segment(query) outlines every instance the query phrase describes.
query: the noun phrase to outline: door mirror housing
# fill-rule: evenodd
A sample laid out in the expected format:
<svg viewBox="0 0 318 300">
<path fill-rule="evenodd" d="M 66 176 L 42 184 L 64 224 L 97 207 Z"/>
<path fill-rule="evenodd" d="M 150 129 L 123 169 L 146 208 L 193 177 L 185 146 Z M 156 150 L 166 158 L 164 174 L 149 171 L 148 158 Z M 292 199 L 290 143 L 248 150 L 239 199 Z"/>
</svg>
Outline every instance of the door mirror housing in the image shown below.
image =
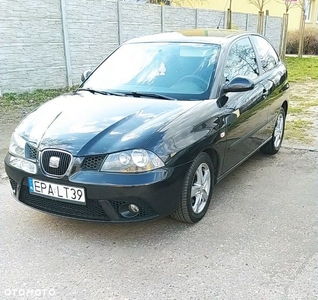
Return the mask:
<svg viewBox="0 0 318 300">
<path fill-rule="evenodd" d="M 87 70 L 83 72 L 81 76 L 81 81 L 83 82 L 91 75 L 92 71 L 91 70 Z"/>
<path fill-rule="evenodd" d="M 241 92 L 248 91 L 253 89 L 255 85 L 253 81 L 245 77 L 237 77 L 233 79 L 228 83 L 224 85 L 223 90 L 224 93 L 233 92 Z"/>
</svg>

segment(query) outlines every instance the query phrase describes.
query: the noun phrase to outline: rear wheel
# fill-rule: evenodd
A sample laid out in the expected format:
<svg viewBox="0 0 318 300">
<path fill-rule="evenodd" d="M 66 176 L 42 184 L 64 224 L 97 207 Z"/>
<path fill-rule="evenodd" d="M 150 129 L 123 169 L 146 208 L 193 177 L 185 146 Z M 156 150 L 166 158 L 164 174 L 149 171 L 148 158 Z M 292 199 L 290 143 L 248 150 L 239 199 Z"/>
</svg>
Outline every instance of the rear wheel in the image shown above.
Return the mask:
<svg viewBox="0 0 318 300">
<path fill-rule="evenodd" d="M 285 110 L 281 107 L 278 115 L 272 135 L 272 137 L 260 150 L 262 153 L 271 155 L 276 154 L 279 150 L 281 146 L 283 140 L 285 125 Z"/>
<path fill-rule="evenodd" d="M 213 188 L 214 178 L 213 167 L 211 159 L 207 153 L 201 152 L 196 158 L 193 162 L 186 174 L 182 190 L 181 197 L 178 209 L 170 216 L 176 220 L 189 223 L 195 223 L 201 220 L 205 215 L 210 203 Z"/>
</svg>

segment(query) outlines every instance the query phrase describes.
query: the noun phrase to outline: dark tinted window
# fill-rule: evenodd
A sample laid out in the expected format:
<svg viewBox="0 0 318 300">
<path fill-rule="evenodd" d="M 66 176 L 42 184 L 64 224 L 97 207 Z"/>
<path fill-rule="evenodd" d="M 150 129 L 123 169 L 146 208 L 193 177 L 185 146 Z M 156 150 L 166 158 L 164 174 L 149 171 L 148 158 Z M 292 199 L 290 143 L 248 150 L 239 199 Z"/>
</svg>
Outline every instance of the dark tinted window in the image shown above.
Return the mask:
<svg viewBox="0 0 318 300">
<path fill-rule="evenodd" d="M 266 72 L 274 68 L 278 63 L 279 59 L 275 51 L 271 45 L 263 38 L 258 36 L 253 36 L 253 40 L 255 44 L 256 50 L 258 52 L 260 59 L 263 71 Z"/>
<path fill-rule="evenodd" d="M 255 79 L 259 74 L 258 66 L 257 66 L 255 53 L 249 39 L 247 38 L 243 38 L 236 42 L 232 45 L 228 56 L 225 68 L 224 74 L 226 81 L 230 81 L 232 79 L 236 77 L 241 76 L 247 77 L 251 79 Z"/>
</svg>

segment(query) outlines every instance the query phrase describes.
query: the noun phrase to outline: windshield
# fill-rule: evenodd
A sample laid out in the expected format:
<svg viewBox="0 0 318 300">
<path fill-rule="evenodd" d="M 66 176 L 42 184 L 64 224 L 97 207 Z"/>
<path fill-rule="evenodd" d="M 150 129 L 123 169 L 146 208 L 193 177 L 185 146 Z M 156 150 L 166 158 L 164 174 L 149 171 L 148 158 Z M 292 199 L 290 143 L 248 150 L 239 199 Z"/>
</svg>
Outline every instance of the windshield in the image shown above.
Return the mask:
<svg viewBox="0 0 318 300">
<path fill-rule="evenodd" d="M 138 95 L 147 94 L 155 94 L 172 97 L 176 99 L 207 99 L 213 82 L 214 73 L 220 49 L 220 45 L 211 44 L 189 43 L 137 43 L 135 44 L 125 44 L 119 48 L 100 65 L 82 86 L 84 88 L 102 91 L 107 91 L 116 92 L 124 94 L 138 93 Z"/>
</svg>

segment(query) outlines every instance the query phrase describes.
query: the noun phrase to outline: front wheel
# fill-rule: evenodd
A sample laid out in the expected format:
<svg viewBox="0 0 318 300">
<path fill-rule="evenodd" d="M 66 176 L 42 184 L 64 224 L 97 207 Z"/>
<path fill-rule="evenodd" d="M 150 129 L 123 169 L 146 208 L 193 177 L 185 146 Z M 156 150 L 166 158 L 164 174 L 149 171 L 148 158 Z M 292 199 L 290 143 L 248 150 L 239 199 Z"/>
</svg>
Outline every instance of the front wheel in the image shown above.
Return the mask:
<svg viewBox="0 0 318 300">
<path fill-rule="evenodd" d="M 286 115 L 285 114 L 285 110 L 281 107 L 278 115 L 272 135 L 271 139 L 261 148 L 260 149 L 261 152 L 265 154 L 269 154 L 271 155 L 276 154 L 279 150 L 281 146 L 283 140 L 285 125 L 285 119 Z"/>
<path fill-rule="evenodd" d="M 205 215 L 210 203 L 213 188 L 214 178 L 213 167 L 211 159 L 207 153 L 201 152 L 195 159 L 186 174 L 182 190 L 181 195 L 179 206 L 175 212 L 171 216 L 176 220 L 188 223 L 195 223 L 201 220 Z"/>
</svg>

